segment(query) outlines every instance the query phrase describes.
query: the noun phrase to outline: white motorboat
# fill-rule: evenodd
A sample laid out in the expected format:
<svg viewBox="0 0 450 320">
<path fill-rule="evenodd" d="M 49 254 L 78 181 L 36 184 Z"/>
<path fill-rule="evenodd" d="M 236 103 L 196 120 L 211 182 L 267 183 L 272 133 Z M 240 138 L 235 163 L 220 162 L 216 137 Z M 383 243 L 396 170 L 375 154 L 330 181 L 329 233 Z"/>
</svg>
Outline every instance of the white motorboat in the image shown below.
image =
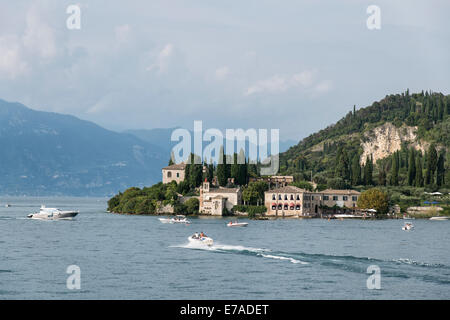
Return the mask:
<svg viewBox="0 0 450 320">
<path fill-rule="evenodd" d="M 406 223 L 402 228 L 402 230 L 407 231 L 408 231 L 414 228 L 414 226 L 410 223 Z"/>
<path fill-rule="evenodd" d="M 169 218 L 159 218 L 159 220 L 163 223 L 169 223 L 173 224 L 177 223 L 186 224 L 190 224 L 191 222 L 183 215 L 176 215 L 175 217 Z"/>
<path fill-rule="evenodd" d="M 442 221 L 447 220 L 450 218 L 446 216 L 436 216 L 434 217 L 429 218 L 429 220 Z"/>
<path fill-rule="evenodd" d="M 213 244 L 213 239 L 205 235 L 203 236 L 194 234 L 188 238 L 189 242 L 193 244 L 199 244 L 203 245 L 212 246 Z"/>
<path fill-rule="evenodd" d="M 41 212 L 29 214 L 27 217 L 33 219 L 50 220 L 71 219 L 76 216 L 79 212 L 77 211 L 63 211 L 59 209 L 55 208 L 46 208 L 45 206 L 41 206 L 40 211 Z"/>
<path fill-rule="evenodd" d="M 12 206 L 10 204 L 6 204 L 5 207 L 8 208 Z"/>
<path fill-rule="evenodd" d="M 235 222 L 230 221 L 227 225 L 229 227 L 247 227 L 248 225 L 248 223 L 246 222 L 239 222 L 235 221 Z"/>
</svg>

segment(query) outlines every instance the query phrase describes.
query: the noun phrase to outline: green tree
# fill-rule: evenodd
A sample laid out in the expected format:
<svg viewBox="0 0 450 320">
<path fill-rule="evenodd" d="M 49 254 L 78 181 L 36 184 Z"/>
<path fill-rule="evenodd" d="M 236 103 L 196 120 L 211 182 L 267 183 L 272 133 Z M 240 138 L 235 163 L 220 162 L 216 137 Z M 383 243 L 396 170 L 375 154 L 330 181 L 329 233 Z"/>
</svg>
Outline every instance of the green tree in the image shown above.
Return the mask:
<svg viewBox="0 0 450 320">
<path fill-rule="evenodd" d="M 436 148 L 434 143 L 432 143 L 429 147 L 427 155 L 427 166 L 425 182 L 428 185 L 434 184 L 434 174 L 436 170 L 437 166 L 438 157 L 437 156 Z"/>
<path fill-rule="evenodd" d="M 408 169 L 408 185 L 410 186 L 415 186 L 416 170 L 415 153 L 413 148 L 412 147 L 409 154 Z"/>
<path fill-rule="evenodd" d="M 399 153 L 395 151 L 392 157 L 391 174 L 391 179 L 390 184 L 397 187 L 398 183 L 399 163 Z"/>
<path fill-rule="evenodd" d="M 387 213 L 389 200 L 386 193 L 377 188 L 372 188 L 363 192 L 362 192 L 360 196 L 357 201 L 357 207 L 365 209 L 373 209 L 377 210 L 377 214 L 383 214 Z"/>
<path fill-rule="evenodd" d="M 445 153 L 443 152 L 441 152 L 438 159 L 437 163 L 436 176 L 436 185 L 439 187 L 443 186 L 445 183 Z"/>
<path fill-rule="evenodd" d="M 220 186 L 226 186 L 228 182 L 228 173 L 226 160 L 226 156 L 224 152 L 223 146 L 221 146 L 220 151 L 219 162 L 217 165 L 217 174 L 218 182 Z"/>
<path fill-rule="evenodd" d="M 352 160 L 351 171 L 351 184 L 355 186 L 361 184 L 361 173 L 360 158 L 358 153 L 357 153 L 353 156 Z"/>
<path fill-rule="evenodd" d="M 418 154 L 416 158 L 416 172 L 415 183 L 416 187 L 422 187 L 424 186 L 423 173 L 422 171 L 423 169 L 421 158 L 419 154 Z"/>
</svg>

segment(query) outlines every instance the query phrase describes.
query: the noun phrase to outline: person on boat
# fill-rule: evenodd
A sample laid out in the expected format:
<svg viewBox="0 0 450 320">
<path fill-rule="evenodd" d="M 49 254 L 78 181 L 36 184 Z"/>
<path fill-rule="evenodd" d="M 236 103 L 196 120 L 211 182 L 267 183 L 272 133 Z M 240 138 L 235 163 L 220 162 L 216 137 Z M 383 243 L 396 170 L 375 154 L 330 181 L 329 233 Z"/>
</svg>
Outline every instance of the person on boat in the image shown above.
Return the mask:
<svg viewBox="0 0 450 320">
<path fill-rule="evenodd" d="M 200 238 L 206 237 L 206 236 L 202 231 L 200 234 Z"/>
<path fill-rule="evenodd" d="M 199 236 L 198 232 L 195 232 L 195 234 L 193 236 L 194 239 L 198 239 L 199 237 Z"/>
</svg>

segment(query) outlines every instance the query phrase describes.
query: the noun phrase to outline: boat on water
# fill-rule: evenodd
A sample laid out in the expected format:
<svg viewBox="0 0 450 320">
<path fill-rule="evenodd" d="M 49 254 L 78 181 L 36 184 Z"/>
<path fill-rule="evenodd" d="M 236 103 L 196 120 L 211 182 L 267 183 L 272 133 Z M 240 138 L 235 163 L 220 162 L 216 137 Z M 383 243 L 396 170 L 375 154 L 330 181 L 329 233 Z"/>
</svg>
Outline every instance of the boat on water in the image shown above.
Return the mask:
<svg viewBox="0 0 450 320">
<path fill-rule="evenodd" d="M 6 209 L 7 208 L 11 207 L 11 204 L 5 204 Z"/>
<path fill-rule="evenodd" d="M 414 226 L 410 223 L 406 223 L 402 228 L 402 230 L 407 231 L 408 231 L 414 228 Z"/>
<path fill-rule="evenodd" d="M 445 216 L 437 216 L 429 218 L 429 220 L 441 221 L 448 220 L 449 220 L 449 217 Z"/>
<path fill-rule="evenodd" d="M 247 227 L 248 225 L 248 223 L 246 222 L 240 222 L 234 221 L 236 222 L 229 221 L 231 222 L 227 223 L 227 227 Z"/>
<path fill-rule="evenodd" d="M 77 211 L 63 211 L 57 208 L 48 208 L 44 206 L 41 206 L 40 211 L 36 213 L 29 214 L 27 217 L 32 219 L 51 220 L 71 219 L 76 216 L 79 212 Z"/>
<path fill-rule="evenodd" d="M 168 223 L 173 224 L 177 223 L 182 224 L 190 224 L 191 222 L 183 215 L 176 215 L 175 217 L 169 218 L 159 218 L 159 220 L 163 223 Z"/>
<path fill-rule="evenodd" d="M 213 244 L 213 239 L 203 234 L 194 234 L 188 238 L 189 242 L 193 244 L 199 244 L 203 245 L 212 246 Z"/>
</svg>

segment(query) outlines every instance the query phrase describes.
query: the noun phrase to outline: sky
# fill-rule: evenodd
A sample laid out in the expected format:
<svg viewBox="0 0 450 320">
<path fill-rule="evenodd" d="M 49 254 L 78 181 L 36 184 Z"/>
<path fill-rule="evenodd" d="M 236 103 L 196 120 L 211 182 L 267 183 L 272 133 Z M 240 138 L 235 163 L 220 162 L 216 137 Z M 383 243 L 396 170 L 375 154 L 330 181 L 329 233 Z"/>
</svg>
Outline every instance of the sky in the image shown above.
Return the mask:
<svg viewBox="0 0 450 320">
<path fill-rule="evenodd" d="M 203 128 L 280 129 L 280 140 L 292 139 L 297 141 L 337 121 L 354 107 L 365 107 L 389 94 L 404 92 L 408 88 L 413 92 L 428 90 L 450 94 L 450 1 L 367 1 L 345 0 L 338 1 L 244 0 L 169 0 L 137 1 L 97 0 L 93 1 L 31 0 L 12 1 L 0 0 L 0 99 L 18 101 L 33 109 L 69 114 L 91 121 L 111 130 L 142 129 L 180 127 L 192 130 L 194 120 L 203 120 Z M 67 29 L 67 6 L 76 4 L 80 9 L 80 29 Z M 375 4 L 380 10 L 380 29 L 369 29 L 366 22 L 371 15 L 366 9 Z"/>
</svg>

